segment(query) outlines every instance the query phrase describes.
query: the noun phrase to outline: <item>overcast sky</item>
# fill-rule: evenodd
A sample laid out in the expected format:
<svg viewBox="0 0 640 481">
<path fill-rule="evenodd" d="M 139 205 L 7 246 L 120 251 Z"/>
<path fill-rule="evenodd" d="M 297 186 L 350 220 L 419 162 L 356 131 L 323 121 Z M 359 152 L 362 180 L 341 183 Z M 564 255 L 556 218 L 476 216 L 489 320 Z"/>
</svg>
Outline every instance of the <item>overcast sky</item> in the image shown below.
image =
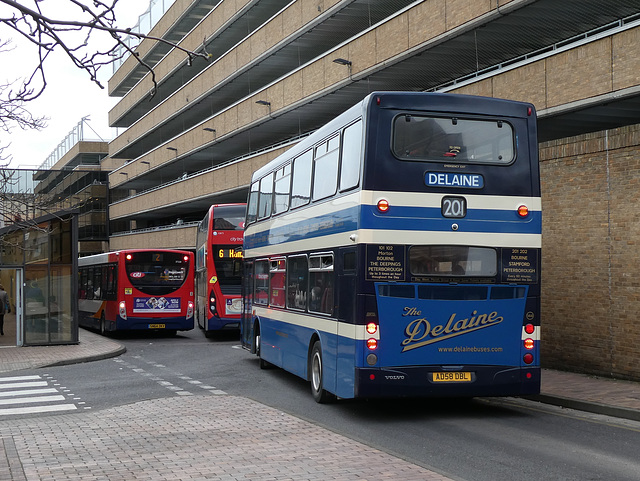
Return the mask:
<svg viewBox="0 0 640 481">
<path fill-rule="evenodd" d="M 85 140 L 113 140 L 117 131 L 108 127 L 108 112 L 119 99 L 107 96 L 107 82 L 112 74 L 112 66 L 106 66 L 101 69 L 101 81 L 105 89 L 101 89 L 91 81 L 87 73 L 76 68 L 66 56 L 58 52 L 57 57 L 47 59 L 45 66 L 48 84 L 44 94 L 39 98 L 26 106 L 34 116 L 45 116 L 49 118 L 46 128 L 40 131 L 29 130 L 25 131 L 16 126 L 10 135 L 3 131 L 0 132 L 0 145 L 11 144 L 6 152 L 13 157 L 10 166 L 27 168 L 41 165 L 80 121 L 84 117 L 90 117 L 84 128 Z M 0 39 L 4 40 L 10 35 L 16 48 L 11 52 L 0 53 L 0 82 L 6 82 L 30 74 L 34 64 L 24 61 L 25 52 L 31 52 L 31 46 L 27 50 L 13 31 L 0 24 Z M 137 22 L 139 17 L 149 6 L 149 0 L 121 0 L 126 7 L 116 10 L 117 25 L 121 28 L 133 27 Z M 46 0 L 46 2 L 64 5 L 64 0 Z M 60 14 L 55 17 L 61 19 L 64 15 Z"/>
</svg>

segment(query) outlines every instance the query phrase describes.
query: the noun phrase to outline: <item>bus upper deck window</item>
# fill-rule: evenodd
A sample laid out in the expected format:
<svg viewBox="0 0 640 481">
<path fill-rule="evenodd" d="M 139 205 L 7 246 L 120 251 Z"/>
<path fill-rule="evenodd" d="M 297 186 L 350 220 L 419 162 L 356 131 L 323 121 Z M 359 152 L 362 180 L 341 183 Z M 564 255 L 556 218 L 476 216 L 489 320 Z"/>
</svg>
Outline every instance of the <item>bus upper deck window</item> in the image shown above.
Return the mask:
<svg viewBox="0 0 640 481">
<path fill-rule="evenodd" d="M 458 117 L 433 117 L 410 115 L 403 115 L 396 118 L 393 129 L 393 151 L 396 156 L 404 160 L 427 161 L 446 161 L 453 160 L 457 162 L 507 164 L 515 160 L 514 131 L 510 124 L 502 120 L 490 120 L 462 119 Z"/>
</svg>

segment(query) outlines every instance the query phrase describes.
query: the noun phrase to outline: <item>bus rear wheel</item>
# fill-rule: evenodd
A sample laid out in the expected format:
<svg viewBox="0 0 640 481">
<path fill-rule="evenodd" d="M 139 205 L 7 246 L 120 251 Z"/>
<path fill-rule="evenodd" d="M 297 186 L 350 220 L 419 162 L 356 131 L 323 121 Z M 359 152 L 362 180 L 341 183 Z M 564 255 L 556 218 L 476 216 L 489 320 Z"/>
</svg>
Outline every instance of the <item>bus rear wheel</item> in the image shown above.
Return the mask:
<svg viewBox="0 0 640 481">
<path fill-rule="evenodd" d="M 324 371 L 323 373 L 322 353 L 320 341 L 316 341 L 313 345 L 311 353 L 310 363 L 310 372 L 311 390 L 314 400 L 319 403 L 326 403 L 333 399 L 333 396 L 323 388 L 323 379 Z"/>
<path fill-rule="evenodd" d="M 258 356 L 259 360 L 259 365 L 260 369 L 267 369 L 272 365 L 267 361 L 265 361 L 261 356 L 261 340 L 259 331 L 258 330 L 255 336 L 254 343 L 256 351 L 256 355 Z"/>
</svg>

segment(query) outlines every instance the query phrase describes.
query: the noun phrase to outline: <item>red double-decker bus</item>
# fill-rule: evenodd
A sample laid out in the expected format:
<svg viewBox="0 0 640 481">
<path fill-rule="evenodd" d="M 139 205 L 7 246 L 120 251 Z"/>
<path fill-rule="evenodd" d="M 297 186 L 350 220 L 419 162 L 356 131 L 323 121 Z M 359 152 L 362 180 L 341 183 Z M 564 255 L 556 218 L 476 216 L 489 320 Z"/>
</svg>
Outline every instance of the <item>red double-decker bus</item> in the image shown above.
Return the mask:
<svg viewBox="0 0 640 481">
<path fill-rule="evenodd" d="M 163 249 L 135 249 L 100 254 L 78 258 L 78 300 L 79 324 L 84 327 L 98 330 L 103 334 L 110 331 L 135 330 L 150 330 L 174 333 L 179 330 L 190 330 L 194 328 L 194 253 L 186 251 Z"/>
<path fill-rule="evenodd" d="M 242 250 L 246 204 L 220 204 L 212 205 L 198 227 L 196 245 L 196 316 L 198 324 L 204 331 L 207 337 L 213 333 L 228 329 L 238 329 L 242 310 L 241 284 L 242 278 Z"/>
</svg>

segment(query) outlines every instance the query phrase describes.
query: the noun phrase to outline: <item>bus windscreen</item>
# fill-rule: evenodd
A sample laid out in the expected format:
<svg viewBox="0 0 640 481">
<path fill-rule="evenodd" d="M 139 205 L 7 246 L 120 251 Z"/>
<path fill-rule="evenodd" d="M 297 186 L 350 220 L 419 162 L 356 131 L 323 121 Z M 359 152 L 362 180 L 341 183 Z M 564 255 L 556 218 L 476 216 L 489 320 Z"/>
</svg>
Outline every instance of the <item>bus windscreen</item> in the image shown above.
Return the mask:
<svg viewBox="0 0 640 481">
<path fill-rule="evenodd" d="M 127 276 L 133 286 L 143 292 L 150 295 L 165 295 L 170 293 L 182 286 L 186 278 L 188 271 L 188 260 L 182 254 L 174 253 L 141 252 L 128 254 L 125 260 L 126 272 Z"/>
</svg>

